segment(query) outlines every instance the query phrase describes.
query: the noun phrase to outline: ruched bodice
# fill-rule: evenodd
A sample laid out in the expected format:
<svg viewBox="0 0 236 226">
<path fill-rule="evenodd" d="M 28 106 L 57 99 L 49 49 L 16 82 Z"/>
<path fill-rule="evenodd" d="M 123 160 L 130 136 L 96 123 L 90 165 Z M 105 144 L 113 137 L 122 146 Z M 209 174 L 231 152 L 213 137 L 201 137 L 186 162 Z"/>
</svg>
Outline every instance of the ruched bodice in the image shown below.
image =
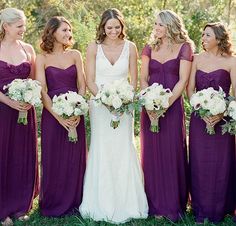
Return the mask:
<svg viewBox="0 0 236 226">
<path fill-rule="evenodd" d="M 228 94 L 230 89 L 231 82 L 230 77 L 230 73 L 227 71 L 223 69 L 218 69 L 211 72 L 205 72 L 201 70 L 197 70 L 196 75 L 196 89 L 197 91 L 208 88 L 208 87 L 212 87 L 217 90 L 219 89 L 219 86 L 223 89 L 226 94 Z"/>
<path fill-rule="evenodd" d="M 96 84 L 99 86 L 103 84 L 108 83 L 115 80 L 128 77 L 129 63 L 129 41 L 125 40 L 125 42 L 121 53 L 119 57 L 116 62 L 112 65 L 107 58 L 104 53 L 101 45 L 99 44 L 97 48 L 96 63 Z"/>
<path fill-rule="evenodd" d="M 154 84 L 152 83 L 156 82 L 160 84 L 163 84 L 165 88 L 168 88 L 173 89 L 176 83 L 178 82 L 179 78 L 179 70 L 180 60 L 177 56 L 177 58 L 169 60 L 163 64 L 162 64 L 158 61 L 154 59 L 150 59 L 149 68 L 149 73 L 150 77 L 149 81 L 149 85 Z M 168 78 L 166 77 L 167 75 L 168 77 Z"/>
<path fill-rule="evenodd" d="M 53 95 L 58 95 L 62 93 L 64 93 L 70 90 L 71 91 L 78 91 L 77 88 L 77 72 L 76 67 L 75 65 L 71 65 L 71 66 L 65 69 L 61 69 L 53 66 L 48 66 L 45 71 L 47 85 L 48 91 L 48 95 L 51 97 L 55 96 Z"/>
<path fill-rule="evenodd" d="M 0 91 L 2 92 L 6 92 L 2 90 L 5 84 L 6 85 L 10 83 L 15 79 L 26 79 L 30 74 L 31 66 L 29 62 L 24 62 L 18 65 L 13 65 L 6 62 L 0 60 Z"/>
</svg>

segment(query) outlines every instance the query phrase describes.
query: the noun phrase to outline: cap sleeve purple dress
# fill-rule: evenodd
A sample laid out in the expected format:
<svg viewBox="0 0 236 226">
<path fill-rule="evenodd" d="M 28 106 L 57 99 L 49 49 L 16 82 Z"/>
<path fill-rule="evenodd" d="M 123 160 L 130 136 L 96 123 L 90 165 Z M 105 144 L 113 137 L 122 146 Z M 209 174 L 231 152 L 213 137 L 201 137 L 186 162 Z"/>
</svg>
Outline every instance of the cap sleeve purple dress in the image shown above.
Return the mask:
<svg viewBox="0 0 236 226">
<path fill-rule="evenodd" d="M 28 112 L 28 125 L 17 124 L 18 115 L 18 111 L 1 102 L 0 103 L 0 180 L 0 220 L 3 220 L 7 217 L 19 217 L 25 215 L 31 208 L 33 199 L 38 190 L 37 151 L 37 134 L 35 111 L 32 107 Z M 0 61 L 0 92 L 5 93 L 3 86 L 8 84 L 15 79 L 26 79 L 30 74 L 31 66 L 29 62 L 24 62 L 18 65 L 9 64 L 4 61 Z"/>
<path fill-rule="evenodd" d="M 160 129 L 160 133 L 154 133 L 149 130 L 150 124 L 150 120 L 144 108 L 141 114 L 141 152 L 142 164 L 144 172 L 145 190 L 147 195 L 150 215 L 159 215 L 167 217 L 173 221 L 178 220 L 183 214 L 186 208 L 186 204 L 188 195 L 187 182 L 187 156 L 186 143 L 185 124 L 183 102 L 182 97 L 179 97 L 167 111 L 165 117 L 161 117 L 159 123 Z M 147 56 L 150 58 L 149 65 L 149 79 L 148 84 L 158 83 L 163 85 L 164 88 L 169 88 L 172 90 L 179 79 L 179 73 L 180 61 L 183 60 L 192 61 L 192 49 L 188 43 L 183 43 L 177 57 L 169 60 L 163 64 L 154 59 L 151 58 L 151 49 L 148 45 L 143 49 L 142 54 Z"/>
<path fill-rule="evenodd" d="M 222 120 L 214 126 L 216 133 L 215 135 L 208 135 L 205 130 L 206 126 L 205 122 L 194 114 L 192 113 L 190 123 L 190 137 L 189 144 L 190 160 L 191 182 L 191 189 L 192 205 L 195 217 L 197 222 L 203 222 L 205 218 L 207 218 L 214 223 L 221 221 L 226 214 L 233 211 L 233 202 L 234 198 L 233 193 L 233 177 L 235 162 L 235 158 L 234 154 L 235 148 L 234 136 L 228 134 L 222 135 L 221 132 L 221 125 L 225 123 Z M 196 76 L 196 90 L 198 91 L 210 87 L 212 87 L 218 91 L 220 85 L 228 96 L 231 83 L 229 72 L 223 69 L 219 69 L 208 73 L 197 69 Z"/>
<path fill-rule="evenodd" d="M 44 108 L 42 115 L 41 129 L 42 159 L 42 173 L 40 197 L 40 202 L 41 214 L 45 216 L 52 216 L 56 217 L 71 213 L 80 205 L 82 198 L 83 179 L 85 170 L 86 156 L 86 143 L 84 119 L 83 115 L 79 124 L 77 127 L 78 141 L 76 144 L 68 141 L 68 133 L 50 113 Z M 51 66 L 46 67 L 45 73 L 48 91 L 48 94 L 52 99 L 54 95 L 59 95 L 68 91 L 73 91 L 77 92 L 77 71 L 75 65 L 72 65 L 66 69 L 62 69 Z"/>
</svg>

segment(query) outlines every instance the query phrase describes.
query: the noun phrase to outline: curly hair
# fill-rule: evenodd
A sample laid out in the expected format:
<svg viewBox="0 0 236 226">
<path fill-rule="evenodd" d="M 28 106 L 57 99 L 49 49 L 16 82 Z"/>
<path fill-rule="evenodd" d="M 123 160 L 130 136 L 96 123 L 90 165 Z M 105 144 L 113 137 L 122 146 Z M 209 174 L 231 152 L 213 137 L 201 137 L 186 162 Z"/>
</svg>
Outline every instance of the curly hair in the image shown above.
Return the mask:
<svg viewBox="0 0 236 226">
<path fill-rule="evenodd" d="M 72 30 L 72 27 L 70 23 L 70 22 L 63 17 L 61 16 L 54 16 L 48 21 L 44 29 L 42 37 L 42 41 L 40 44 L 40 48 L 44 51 L 48 53 L 52 53 L 53 51 L 55 39 L 54 35 L 53 35 L 63 22 L 69 25 Z M 68 45 L 64 45 L 64 50 L 73 45 L 73 40 L 72 36 L 69 38 L 70 42 Z"/>
<path fill-rule="evenodd" d="M 225 54 L 230 56 L 233 54 L 232 45 L 230 38 L 229 33 L 226 29 L 226 27 L 220 22 L 216 22 L 214 23 L 210 23 L 206 24 L 203 30 L 204 30 L 208 27 L 210 27 L 213 31 L 215 35 L 215 37 L 218 42 L 218 48 L 220 52 L 222 55 Z M 203 49 L 205 50 L 204 46 Z"/>
<path fill-rule="evenodd" d="M 105 40 L 106 36 L 105 31 L 105 26 L 108 20 L 111 19 L 115 19 L 119 20 L 120 23 L 122 28 L 121 33 L 119 36 L 120 39 L 124 39 L 126 35 L 125 31 L 126 27 L 125 28 L 124 18 L 122 14 L 119 10 L 115 8 L 110 8 L 112 9 L 107 9 L 102 15 L 102 17 L 99 25 L 97 29 L 96 39 L 96 43 L 101 43 Z"/>
<path fill-rule="evenodd" d="M 5 30 L 3 26 L 4 23 L 11 24 L 12 24 L 20 20 L 21 19 L 26 20 L 26 19 L 25 15 L 23 11 L 15 8 L 6 8 L 0 11 L 0 41 L 2 41 L 5 36 Z"/>
<path fill-rule="evenodd" d="M 162 22 L 167 29 L 166 35 L 168 39 L 170 44 L 180 44 L 186 42 L 188 42 L 194 51 L 194 45 L 193 41 L 189 38 L 187 30 L 185 28 L 182 20 L 177 14 L 170 10 L 162 10 L 156 15 L 160 17 L 160 18 Z M 157 51 L 162 43 L 162 40 L 156 37 L 155 30 L 153 30 L 150 40 L 150 44 L 153 50 Z"/>
</svg>

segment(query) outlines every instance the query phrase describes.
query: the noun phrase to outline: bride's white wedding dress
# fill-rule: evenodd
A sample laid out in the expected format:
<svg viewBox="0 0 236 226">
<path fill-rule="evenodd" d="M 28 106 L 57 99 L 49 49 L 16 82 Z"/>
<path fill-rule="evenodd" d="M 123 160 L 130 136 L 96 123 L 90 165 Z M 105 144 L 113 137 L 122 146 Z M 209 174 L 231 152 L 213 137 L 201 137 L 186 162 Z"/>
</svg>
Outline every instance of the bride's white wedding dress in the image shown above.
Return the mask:
<svg viewBox="0 0 236 226">
<path fill-rule="evenodd" d="M 83 218 L 91 218 L 96 221 L 107 221 L 113 223 L 122 223 L 134 218 L 146 218 L 148 213 L 148 206 L 142 179 L 142 173 L 134 144 L 133 127 L 133 120 L 130 115 L 122 114 L 118 128 L 114 129 L 110 126 L 111 115 L 105 106 L 95 106 L 91 100 L 90 107 L 91 135 L 91 141 L 84 184 L 83 199 L 82 203 L 79 209 Z M 99 88 L 103 84 L 122 78 L 127 78 L 129 69 L 129 41 L 125 39 L 125 43 L 119 59 L 112 65 L 106 57 L 102 49 L 101 45 L 98 44 L 96 60 L 96 83 Z"/>
</svg>

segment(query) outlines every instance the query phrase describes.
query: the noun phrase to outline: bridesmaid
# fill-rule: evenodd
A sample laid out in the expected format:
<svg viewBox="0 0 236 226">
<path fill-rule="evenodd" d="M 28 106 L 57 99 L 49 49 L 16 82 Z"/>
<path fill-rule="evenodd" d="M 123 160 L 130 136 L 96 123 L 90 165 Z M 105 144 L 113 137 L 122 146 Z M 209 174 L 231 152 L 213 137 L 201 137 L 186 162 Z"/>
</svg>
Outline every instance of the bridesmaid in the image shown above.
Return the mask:
<svg viewBox="0 0 236 226">
<path fill-rule="evenodd" d="M 11 100 L 6 95 L 3 87 L 11 82 L 15 79 L 25 79 L 29 77 L 34 78 L 34 68 L 35 54 L 32 46 L 22 41 L 23 36 L 25 31 L 26 19 L 23 11 L 13 8 L 6 8 L 0 12 L 0 126 L 0 184 L 0 219 L 3 226 L 14 225 L 10 217 L 16 217 L 23 221 L 29 219 L 26 215 L 31 208 L 33 199 L 37 192 L 37 134 L 35 111 L 31 105 Z M 17 124 L 18 112 L 28 110 L 28 125 Z"/>
<path fill-rule="evenodd" d="M 207 117 L 203 120 L 193 114 L 192 113 L 190 123 L 190 139 L 189 143 L 190 159 L 191 181 L 191 187 L 192 207 L 197 223 L 203 223 L 206 218 L 215 223 L 221 221 L 227 213 L 233 212 L 233 177 L 235 160 L 234 153 L 234 136 L 227 134 L 221 135 L 221 125 L 225 123 L 222 120 L 223 115 L 219 115 L 212 117 Z M 209 23 L 204 28 L 202 38 L 202 44 L 205 51 L 194 57 L 190 80 L 187 90 L 189 98 L 196 91 L 211 87 L 217 90 L 221 87 L 228 96 L 231 83 L 234 91 L 236 86 L 236 61 L 232 54 L 232 47 L 229 39 L 229 35 L 222 23 Z M 208 135 L 205 130 L 206 124 L 214 126 L 216 133 L 215 135 Z"/>
<path fill-rule="evenodd" d="M 83 95 L 85 94 L 85 84 L 83 64 L 81 55 L 79 51 L 67 48 L 72 45 L 72 28 L 69 22 L 63 17 L 53 17 L 48 21 L 44 30 L 40 46 L 43 52 L 42 54 L 37 56 L 36 63 L 36 77 L 42 84 L 43 88 L 42 92 L 44 109 L 43 107 L 41 128 L 42 162 L 41 189 L 39 202 L 42 215 L 55 217 L 71 213 L 80 205 L 82 198 L 82 190 L 86 159 L 86 147 L 84 117 L 72 117 L 68 119 L 64 119 L 56 114 L 52 110 L 52 96 L 59 95 L 71 90 Z M 77 143 L 68 142 L 68 130 L 72 127 L 76 127 L 79 139 Z"/>
<path fill-rule="evenodd" d="M 189 38 L 180 17 L 170 10 L 163 10 L 157 16 L 154 28 L 154 40 L 152 44 L 145 47 L 142 52 L 141 79 L 141 88 L 143 89 L 154 83 L 162 84 L 164 88 L 171 88 L 173 95 L 169 102 L 170 105 L 165 114 L 165 117 L 160 117 L 160 133 L 154 133 L 149 130 L 150 125 L 150 121 L 149 117 L 158 117 L 152 112 L 147 112 L 143 110 L 141 116 L 141 152 L 142 164 L 144 172 L 145 188 L 148 200 L 149 208 L 149 214 L 158 217 L 166 217 L 173 221 L 177 221 L 185 212 L 188 195 L 187 182 L 187 169 L 186 140 L 183 103 L 182 94 L 186 86 L 190 74 L 193 48 L 192 42 Z"/>
</svg>

